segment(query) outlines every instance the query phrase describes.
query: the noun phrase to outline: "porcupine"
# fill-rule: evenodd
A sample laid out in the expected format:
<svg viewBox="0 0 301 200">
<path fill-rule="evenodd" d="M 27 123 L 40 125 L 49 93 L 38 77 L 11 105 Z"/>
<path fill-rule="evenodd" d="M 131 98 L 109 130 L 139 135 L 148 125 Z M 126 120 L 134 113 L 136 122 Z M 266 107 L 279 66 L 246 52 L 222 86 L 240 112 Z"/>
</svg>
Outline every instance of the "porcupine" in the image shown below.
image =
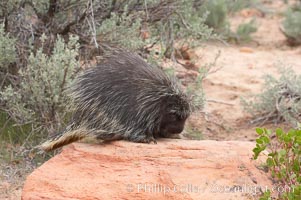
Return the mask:
<svg viewBox="0 0 301 200">
<path fill-rule="evenodd" d="M 175 78 L 169 77 L 158 67 L 147 64 L 141 57 L 134 53 L 123 50 L 112 52 L 104 58 L 103 62 L 92 68 L 88 69 L 78 76 L 71 88 L 71 95 L 73 98 L 75 109 L 70 123 L 63 131 L 51 138 L 40 146 L 45 151 L 50 151 L 83 138 L 90 137 L 105 141 L 118 140 L 122 139 L 137 142 L 145 143 L 156 142 L 155 138 L 162 137 L 168 137 L 182 132 L 184 128 L 185 122 L 191 112 L 191 105 L 189 99 L 186 94 L 182 92 Z"/>
</svg>

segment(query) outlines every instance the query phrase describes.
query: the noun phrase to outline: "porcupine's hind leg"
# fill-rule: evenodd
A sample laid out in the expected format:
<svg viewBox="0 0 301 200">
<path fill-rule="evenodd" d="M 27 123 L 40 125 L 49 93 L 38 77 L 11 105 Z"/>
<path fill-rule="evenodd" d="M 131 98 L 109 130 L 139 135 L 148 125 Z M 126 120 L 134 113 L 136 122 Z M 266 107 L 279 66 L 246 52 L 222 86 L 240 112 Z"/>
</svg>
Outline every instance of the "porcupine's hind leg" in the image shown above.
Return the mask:
<svg viewBox="0 0 301 200">
<path fill-rule="evenodd" d="M 119 134 L 115 133 L 108 133 L 101 130 L 97 131 L 94 131 L 96 132 L 92 134 L 95 134 L 95 138 L 98 140 L 109 141 L 120 140 L 124 138 Z"/>
<path fill-rule="evenodd" d="M 99 130 L 99 129 L 97 130 L 93 130 L 92 133 L 93 136 L 91 136 L 97 140 L 110 141 L 118 140 L 122 140 L 123 138 L 121 134 L 116 133 L 112 132 L 108 132 L 104 130 Z"/>
</svg>

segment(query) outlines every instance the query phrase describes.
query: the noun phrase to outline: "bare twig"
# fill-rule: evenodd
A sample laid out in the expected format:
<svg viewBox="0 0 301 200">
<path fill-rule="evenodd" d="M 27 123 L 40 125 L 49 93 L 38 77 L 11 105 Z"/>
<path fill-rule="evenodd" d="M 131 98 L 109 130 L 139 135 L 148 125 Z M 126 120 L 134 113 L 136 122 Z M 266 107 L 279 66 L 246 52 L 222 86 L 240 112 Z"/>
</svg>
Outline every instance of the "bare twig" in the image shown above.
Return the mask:
<svg viewBox="0 0 301 200">
<path fill-rule="evenodd" d="M 175 14 L 176 14 L 180 17 L 181 21 L 185 28 L 189 30 L 190 29 L 190 25 L 187 23 L 185 21 L 183 17 L 179 12 L 175 12 Z"/>
<path fill-rule="evenodd" d="M 57 0 L 49 0 L 49 6 L 47 14 L 50 19 L 52 19 L 57 10 Z"/>
<path fill-rule="evenodd" d="M 206 99 L 207 102 L 209 102 L 223 104 L 230 106 L 234 106 L 236 104 L 226 102 L 219 100 L 210 99 Z"/>
<path fill-rule="evenodd" d="M 260 125 L 260 126 L 266 123 L 272 119 L 278 116 L 276 112 L 275 114 L 274 110 L 273 112 L 266 114 L 265 114 L 262 116 L 257 118 L 250 121 L 250 123 L 256 125 Z"/>
<path fill-rule="evenodd" d="M 147 22 L 149 18 L 148 7 L 147 9 L 147 4 L 146 0 L 144 0 L 144 3 L 146 15 L 146 18 Z"/>
<path fill-rule="evenodd" d="M 60 34 L 64 35 L 68 33 L 69 32 L 70 32 L 71 27 L 79 23 L 83 22 L 87 15 L 87 10 L 89 9 L 86 9 L 81 15 L 78 20 L 78 18 L 77 18 L 74 20 L 70 22 L 66 25 L 65 25 L 63 29 L 56 31 Z"/>
<path fill-rule="evenodd" d="M 2 81 L 0 85 L 0 89 L 2 89 L 7 78 L 9 74 L 8 71 L 4 76 Z"/>
<path fill-rule="evenodd" d="M 91 33 L 92 31 L 92 39 L 94 42 L 95 47 L 97 48 L 99 47 L 96 36 L 96 30 L 95 21 L 93 9 L 93 1 L 91 0 L 90 1 L 90 2 L 91 18 L 90 16 L 91 20 L 91 24 L 89 23 L 90 27 L 92 29 Z M 88 23 L 89 21 L 88 19 Z"/>
<path fill-rule="evenodd" d="M 209 63 L 208 67 L 209 69 L 208 74 L 206 75 L 215 73 L 223 68 L 222 66 L 218 67 L 214 69 L 213 70 L 213 66 L 216 66 L 216 64 L 221 54 L 221 53 L 220 49 L 214 58 L 213 62 Z"/>
</svg>

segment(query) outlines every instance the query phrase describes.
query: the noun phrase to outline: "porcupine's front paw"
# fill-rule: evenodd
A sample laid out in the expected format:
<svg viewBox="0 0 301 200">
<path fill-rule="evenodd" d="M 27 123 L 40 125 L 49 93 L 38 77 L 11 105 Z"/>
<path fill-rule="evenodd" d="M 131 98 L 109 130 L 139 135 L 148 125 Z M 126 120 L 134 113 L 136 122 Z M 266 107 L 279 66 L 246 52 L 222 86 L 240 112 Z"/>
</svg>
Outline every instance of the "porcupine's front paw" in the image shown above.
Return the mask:
<svg viewBox="0 0 301 200">
<path fill-rule="evenodd" d="M 157 142 L 154 137 L 146 137 L 142 139 L 138 142 L 144 143 L 148 143 L 148 144 L 152 143 L 157 144 Z"/>
<path fill-rule="evenodd" d="M 154 144 L 158 144 L 157 143 L 154 137 L 152 136 L 139 136 L 137 137 L 133 137 L 129 138 L 130 141 L 142 143 L 147 143 L 149 144 L 153 142 Z"/>
<path fill-rule="evenodd" d="M 155 144 L 157 144 L 157 142 L 155 138 L 154 137 L 148 137 L 150 138 L 146 138 L 146 141 L 144 142 L 149 144 L 153 142 Z"/>
</svg>

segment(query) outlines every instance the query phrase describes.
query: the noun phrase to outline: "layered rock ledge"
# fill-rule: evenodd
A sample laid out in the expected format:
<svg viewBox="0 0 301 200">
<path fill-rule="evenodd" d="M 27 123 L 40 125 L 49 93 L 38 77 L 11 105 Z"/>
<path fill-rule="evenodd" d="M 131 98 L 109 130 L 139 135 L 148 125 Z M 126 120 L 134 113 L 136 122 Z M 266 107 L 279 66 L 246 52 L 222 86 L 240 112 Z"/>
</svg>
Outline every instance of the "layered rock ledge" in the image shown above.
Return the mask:
<svg viewBox="0 0 301 200">
<path fill-rule="evenodd" d="M 94 144 L 74 143 L 64 148 L 62 152 L 45 163 L 28 176 L 24 186 L 22 196 L 22 200 L 32 200 L 47 199 L 64 200 L 79 199 L 83 200 L 110 199 L 214 199 L 253 199 L 267 188 L 271 188 L 271 182 L 268 174 L 258 168 L 263 158 L 258 161 L 251 160 L 252 150 L 256 144 L 251 142 L 231 141 L 198 141 L 165 139 L 158 141 L 158 144 L 143 144 L 120 141 L 104 144 Z"/>
</svg>

